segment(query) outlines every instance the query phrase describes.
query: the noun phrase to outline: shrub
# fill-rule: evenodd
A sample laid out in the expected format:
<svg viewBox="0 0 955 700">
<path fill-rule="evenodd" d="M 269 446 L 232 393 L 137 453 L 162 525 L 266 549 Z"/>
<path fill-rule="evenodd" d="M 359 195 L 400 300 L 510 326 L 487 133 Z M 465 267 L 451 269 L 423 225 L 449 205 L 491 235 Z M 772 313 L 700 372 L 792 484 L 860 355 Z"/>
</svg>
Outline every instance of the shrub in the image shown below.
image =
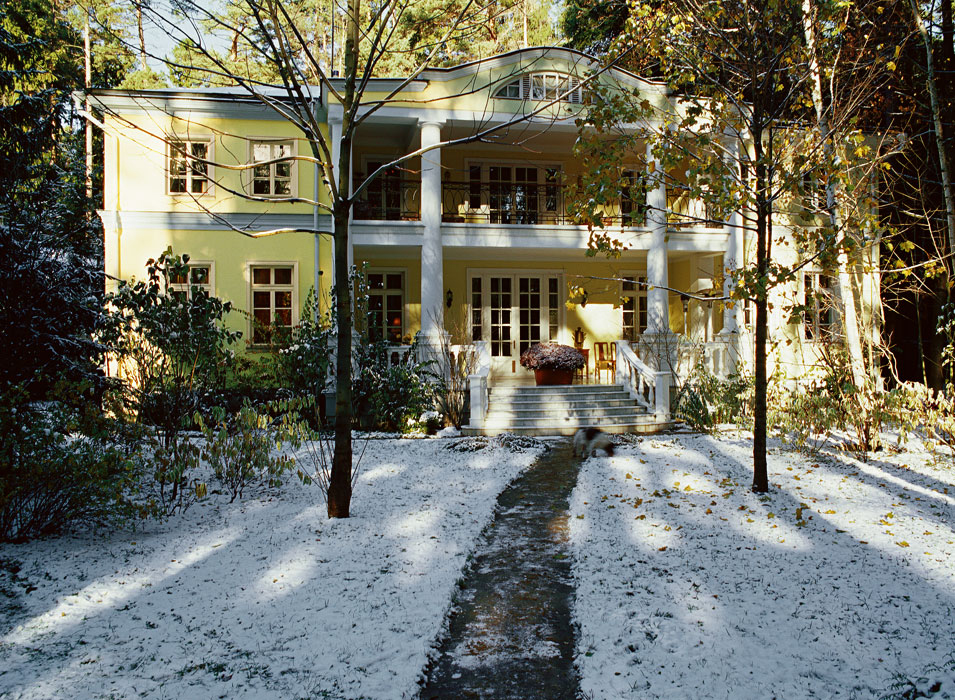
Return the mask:
<svg viewBox="0 0 955 700">
<path fill-rule="evenodd" d="M 231 494 L 230 502 L 242 497 L 246 486 L 257 481 L 273 486 L 281 485 L 281 475 L 292 466 L 293 460 L 287 456 L 273 455 L 273 449 L 278 447 L 278 439 L 267 410 L 261 406 L 254 407 L 247 401 L 238 412 L 230 415 L 220 408 L 213 411 L 213 421 L 208 422 L 199 414 L 196 418 L 205 440 L 201 455 L 208 461 L 216 480 Z"/>
<path fill-rule="evenodd" d="M 726 379 L 722 379 L 709 372 L 701 361 L 695 367 L 677 395 L 674 412 L 677 417 L 682 419 L 695 428 L 704 431 L 709 431 L 713 426 L 724 423 L 748 424 L 752 419 L 752 403 L 754 383 L 752 377 L 733 375 Z"/>
<path fill-rule="evenodd" d="M 125 381 L 122 404 L 140 421 L 160 427 L 163 439 L 183 429 L 199 405 L 201 395 L 221 385 L 234 354 L 229 348 L 242 334 L 225 329 L 224 319 L 232 306 L 195 287 L 189 295 L 172 288 L 172 279 L 189 278 L 188 255 L 176 256 L 168 248 L 160 257 L 147 261 L 147 280 L 134 283 L 121 282 L 118 290 L 106 297 L 107 318 L 99 336 L 119 365 L 119 373 Z"/>
<path fill-rule="evenodd" d="M 114 434 L 114 426 L 107 421 L 60 401 L 38 403 L 26 401 L 26 390 L 20 385 L 6 388 L 0 396 L 0 540 L 20 540 L 54 533 L 73 523 L 112 523 L 141 513 L 130 498 L 139 480 L 140 472 L 134 441 L 117 440 Z M 81 387 L 73 387 L 77 395 L 81 394 Z"/>
<path fill-rule="evenodd" d="M 555 343 L 537 343 L 530 347 L 521 354 L 520 361 L 521 366 L 531 370 L 557 370 L 574 371 L 583 367 L 585 363 L 582 353 L 572 347 Z"/>
<path fill-rule="evenodd" d="M 387 430 L 403 430 L 410 420 L 416 421 L 420 415 L 434 406 L 434 384 L 435 376 L 431 369 L 433 361 L 419 362 L 417 358 L 417 346 L 414 342 L 409 350 L 393 362 L 391 358 L 393 347 L 383 341 L 368 345 L 359 345 L 355 350 L 356 369 L 353 381 L 353 400 L 356 408 L 355 415 L 363 428 L 375 427 Z"/>
</svg>

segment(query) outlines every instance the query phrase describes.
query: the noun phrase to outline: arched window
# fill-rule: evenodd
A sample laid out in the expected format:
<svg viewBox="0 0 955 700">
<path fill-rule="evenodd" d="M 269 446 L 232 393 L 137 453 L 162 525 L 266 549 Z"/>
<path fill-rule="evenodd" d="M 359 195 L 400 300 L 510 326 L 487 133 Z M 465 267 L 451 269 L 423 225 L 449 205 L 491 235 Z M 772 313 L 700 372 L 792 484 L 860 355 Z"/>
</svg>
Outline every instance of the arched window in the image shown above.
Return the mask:
<svg viewBox="0 0 955 700">
<path fill-rule="evenodd" d="M 546 72 L 525 74 L 503 85 L 495 94 L 495 98 L 547 101 L 559 99 L 570 103 L 579 104 L 583 102 L 583 90 L 580 86 L 578 78 L 565 74 Z"/>
</svg>

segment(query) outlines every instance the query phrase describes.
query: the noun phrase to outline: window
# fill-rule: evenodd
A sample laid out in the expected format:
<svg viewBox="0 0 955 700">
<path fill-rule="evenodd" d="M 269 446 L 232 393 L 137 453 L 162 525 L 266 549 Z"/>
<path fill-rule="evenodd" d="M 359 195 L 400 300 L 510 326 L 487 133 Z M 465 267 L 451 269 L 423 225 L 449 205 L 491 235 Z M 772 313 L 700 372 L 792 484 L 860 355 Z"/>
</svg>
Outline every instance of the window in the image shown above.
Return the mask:
<svg viewBox="0 0 955 700">
<path fill-rule="evenodd" d="M 827 186 L 823 181 L 811 172 L 803 173 L 801 192 L 803 199 L 803 203 L 806 213 L 811 214 L 825 213 L 827 209 Z"/>
<path fill-rule="evenodd" d="M 197 291 L 203 291 L 209 296 L 213 296 L 212 271 L 213 264 L 209 262 L 189 262 L 188 271 L 178 274 L 174 273 L 169 276 L 169 290 L 172 295 L 189 299 L 193 297 Z"/>
<path fill-rule="evenodd" d="M 291 331 L 293 317 L 294 266 L 287 264 L 281 265 L 251 265 L 252 344 L 262 345 L 274 342 L 283 342 Z"/>
<path fill-rule="evenodd" d="M 632 342 L 637 340 L 640 334 L 645 333 L 647 326 L 647 299 L 646 276 L 624 275 L 624 281 L 622 285 L 623 309 L 623 339 Z"/>
<path fill-rule="evenodd" d="M 804 313 L 803 320 L 804 336 L 806 340 L 828 340 L 832 338 L 835 327 L 835 315 L 832 278 L 827 275 L 819 273 L 805 273 L 804 278 Z"/>
<path fill-rule="evenodd" d="M 368 305 L 368 330 L 370 342 L 384 341 L 401 345 L 404 334 L 403 313 L 403 298 L 404 274 L 400 271 L 371 271 L 368 275 L 369 298 Z"/>
<path fill-rule="evenodd" d="M 471 317 L 472 341 L 479 341 L 483 340 L 482 310 L 483 309 L 482 290 L 482 278 L 476 276 L 471 278 Z"/>
<path fill-rule="evenodd" d="M 210 183 L 208 160 L 210 156 L 210 143 L 205 141 L 190 141 L 174 140 L 169 142 L 168 173 L 168 189 L 170 194 L 202 194 L 209 191 Z"/>
<path fill-rule="evenodd" d="M 647 193 L 646 182 L 643 174 L 633 170 L 626 170 L 622 172 L 621 195 L 621 214 L 623 226 L 642 226 L 646 223 L 647 201 Z"/>
<path fill-rule="evenodd" d="M 583 91 L 579 84 L 579 78 L 559 73 L 534 73 L 524 75 L 505 84 L 495 94 L 495 98 L 549 101 L 558 100 L 578 104 L 583 103 Z"/>
<path fill-rule="evenodd" d="M 398 168 L 393 166 L 380 173 L 369 184 L 365 192 L 365 201 L 360 208 L 363 215 L 355 217 L 375 220 L 401 220 L 405 214 L 402 204 L 402 181 L 401 172 Z M 377 160 L 370 160 L 365 163 L 368 175 L 380 169 L 385 161 Z M 361 174 L 359 174 L 356 185 L 360 182 Z"/>
<path fill-rule="evenodd" d="M 562 170 L 558 167 L 520 166 L 516 165 L 492 164 L 485 166 L 474 164 L 469 166 L 469 207 L 472 211 L 481 209 L 484 204 L 489 223 L 512 224 L 530 224 L 555 223 L 560 217 L 562 192 L 561 187 Z"/>
<path fill-rule="evenodd" d="M 292 168 L 293 144 L 289 142 L 254 142 L 252 146 L 252 159 L 255 164 L 252 173 L 252 194 L 258 196 L 275 197 L 292 196 Z"/>
</svg>

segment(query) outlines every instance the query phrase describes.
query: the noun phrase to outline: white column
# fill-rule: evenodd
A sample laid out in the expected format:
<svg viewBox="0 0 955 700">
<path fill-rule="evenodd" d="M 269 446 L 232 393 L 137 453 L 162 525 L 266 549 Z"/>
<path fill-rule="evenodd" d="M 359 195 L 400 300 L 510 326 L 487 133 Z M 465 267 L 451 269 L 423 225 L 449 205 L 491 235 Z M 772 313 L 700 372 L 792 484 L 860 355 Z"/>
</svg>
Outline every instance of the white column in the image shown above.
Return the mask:
<svg viewBox="0 0 955 700">
<path fill-rule="evenodd" d="M 423 236 L 421 252 L 421 333 L 430 340 L 437 338 L 444 332 L 443 303 L 443 252 L 441 234 L 442 205 L 441 196 L 441 157 L 440 148 L 435 148 L 421 155 L 421 220 L 423 227 Z M 441 122 L 420 122 L 420 140 L 422 149 L 440 143 Z"/>
<path fill-rule="evenodd" d="M 736 272 L 743 264 L 743 222 L 742 213 L 738 207 L 730 215 L 728 223 L 728 244 L 723 256 L 724 278 L 723 296 L 728 296 L 735 284 Z M 738 333 L 740 326 L 739 320 L 741 315 L 743 302 L 736 301 L 724 304 L 723 328 L 720 334 Z M 738 138 L 731 137 L 727 145 L 727 167 L 740 169 Z"/>
<path fill-rule="evenodd" d="M 666 232 L 667 223 L 666 218 L 666 188 L 663 170 L 659 161 L 653 158 L 649 143 L 647 147 L 648 177 L 647 202 L 648 206 L 647 221 L 651 234 L 650 246 L 647 255 L 647 281 L 650 286 L 648 293 L 648 310 L 647 333 L 656 334 L 669 332 L 668 276 Z"/>
</svg>

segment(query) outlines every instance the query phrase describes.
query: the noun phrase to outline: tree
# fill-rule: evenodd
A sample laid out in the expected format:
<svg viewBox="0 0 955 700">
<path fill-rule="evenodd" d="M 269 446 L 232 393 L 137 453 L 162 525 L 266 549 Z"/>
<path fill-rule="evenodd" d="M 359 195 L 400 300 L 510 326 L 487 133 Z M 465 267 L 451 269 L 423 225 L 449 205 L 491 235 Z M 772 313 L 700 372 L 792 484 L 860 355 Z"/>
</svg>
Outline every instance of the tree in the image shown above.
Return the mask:
<svg viewBox="0 0 955 700">
<path fill-rule="evenodd" d="M 317 167 L 331 202 L 301 195 L 294 201 L 304 201 L 331 214 L 337 327 L 335 448 L 328 492 L 328 516 L 348 517 L 351 494 L 352 359 L 353 295 L 349 285 L 349 218 L 355 203 L 376 177 L 391 168 L 425 156 L 433 150 L 471 142 L 503 132 L 510 126 L 549 112 L 549 108 L 566 95 L 534 105 L 504 123 L 488 124 L 453 140 L 444 140 L 432 129 L 422 146 L 394 158 L 356 183 L 349 182 L 352 148 L 358 128 L 383 107 L 409 99 L 399 94 L 430 66 L 455 58 L 454 45 L 461 34 L 475 30 L 477 19 L 498 13 L 499 3 L 465 0 L 426 33 L 403 40 L 399 31 L 405 21 L 422 26 L 424 22 L 412 13 L 417 6 L 408 0 L 394 0 L 368 5 L 352 0 L 340 12 L 345 31 L 341 59 L 341 79 L 333 80 L 326 57 L 316 53 L 300 21 L 299 4 L 274 0 L 246 0 L 231 7 L 228 17 L 209 11 L 199 3 L 179 2 L 183 16 L 173 23 L 144 4 L 141 10 L 188 48 L 166 61 L 168 66 L 200 84 L 233 84 L 276 112 L 300 133 L 310 152 L 297 159 Z M 397 60 L 412 67 L 385 96 L 369 96 L 369 79 Z M 342 120 L 334 135 L 325 134 L 318 112 L 319 87 L 341 111 Z M 218 47 L 233 44 L 237 55 L 249 55 L 254 66 L 238 70 Z M 422 180 L 441 185 L 437 167 L 423 167 Z M 440 225 L 440 212 L 430 213 L 434 227 Z M 317 236 L 330 234 L 318 227 L 306 229 Z M 243 232 L 254 237 L 278 232 Z"/>
<path fill-rule="evenodd" d="M 606 94 L 588 116 L 598 133 L 581 141 L 592 150 L 589 160 L 594 171 L 584 201 L 600 202 L 595 194 L 620 176 L 620 159 L 607 152 L 639 151 L 641 141 L 648 138 L 666 173 L 679 173 L 679 185 L 706 202 L 711 217 L 747 232 L 756 240 L 754 264 L 731 271 L 726 290 L 735 301 L 751 300 L 755 307 L 755 366 L 754 491 L 765 492 L 769 486 L 766 466 L 768 315 L 772 291 L 796 280 L 796 273 L 810 264 L 840 269 L 846 295 L 840 310 L 850 335 L 859 333 L 852 277 L 861 271 L 861 251 L 867 247 L 865 232 L 877 229 L 865 187 L 878 153 L 854 123 L 880 84 L 876 76 L 887 71 L 883 48 L 856 52 L 865 61 L 847 58 L 851 30 L 866 25 L 840 5 L 789 1 L 754 5 L 744 0 L 729 3 L 704 0 L 680 0 L 666 4 L 631 1 L 626 28 L 614 41 L 610 55 L 630 54 L 630 65 L 659 72 L 673 97 L 671 105 L 662 108 L 642 95 Z M 806 212 L 804 202 L 813 200 L 814 183 L 822 183 L 828 196 L 820 209 Z M 613 252 L 621 243 L 596 235 L 596 247 Z M 646 132 L 616 130 L 619 124 L 644 124 Z M 851 347 L 855 362 L 864 362 L 857 335 Z M 852 201 L 860 204 L 851 210 L 841 188 L 852 188 Z M 784 215 L 789 235 L 777 236 Z M 854 364 L 860 386 L 866 370 Z M 826 75 L 827 94 L 822 96 L 822 73 Z M 794 245 L 796 249 L 780 255 L 779 248 Z M 795 314 L 807 310 L 798 303 L 792 305 Z M 826 224 L 815 216 L 825 212 Z"/>
<path fill-rule="evenodd" d="M 102 287 L 100 228 L 86 193 L 83 152 L 74 132 L 64 128 L 69 118 L 68 90 L 83 83 L 77 31 L 47 3 L 26 1 L 5 4 L 0 14 L 0 158 L 5 165 L 0 171 L 0 299 L 0 320 L 3 324 L 0 352 L 5 359 L 0 374 L 3 385 L 25 384 L 33 396 L 42 395 L 57 379 L 87 380 L 95 378 L 97 348 L 90 337 L 99 317 L 99 299 L 95 292 Z"/>
</svg>

